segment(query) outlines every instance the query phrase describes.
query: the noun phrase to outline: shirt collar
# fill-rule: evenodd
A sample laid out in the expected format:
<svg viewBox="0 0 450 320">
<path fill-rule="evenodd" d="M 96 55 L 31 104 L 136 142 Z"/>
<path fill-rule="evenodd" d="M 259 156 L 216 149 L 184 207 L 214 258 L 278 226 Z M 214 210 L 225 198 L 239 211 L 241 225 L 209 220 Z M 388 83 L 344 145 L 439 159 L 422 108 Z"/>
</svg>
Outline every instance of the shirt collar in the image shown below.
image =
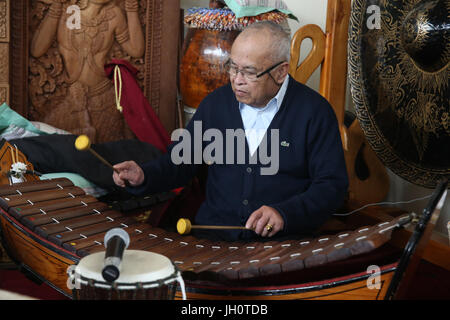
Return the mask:
<svg viewBox="0 0 450 320">
<path fill-rule="evenodd" d="M 275 98 L 277 102 L 277 111 L 279 110 L 284 99 L 285 94 L 287 90 L 289 79 L 289 75 L 287 75 L 284 80 L 282 85 L 277 94 L 275 97 Z"/>
<path fill-rule="evenodd" d="M 256 108 L 246 104 L 239 102 L 239 109 L 241 110 L 244 108 L 256 109 L 259 111 L 265 111 L 272 103 L 274 100 L 276 103 L 276 111 L 277 113 L 280 108 L 287 90 L 289 79 L 289 75 L 287 75 L 275 97 L 270 100 L 267 105 L 261 108 Z"/>
</svg>

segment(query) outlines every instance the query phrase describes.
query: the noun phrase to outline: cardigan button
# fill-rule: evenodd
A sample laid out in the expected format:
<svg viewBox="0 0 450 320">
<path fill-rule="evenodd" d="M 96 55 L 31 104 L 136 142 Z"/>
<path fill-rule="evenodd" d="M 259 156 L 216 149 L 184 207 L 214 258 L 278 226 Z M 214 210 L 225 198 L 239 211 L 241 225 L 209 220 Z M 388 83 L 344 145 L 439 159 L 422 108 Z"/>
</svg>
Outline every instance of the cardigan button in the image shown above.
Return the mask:
<svg viewBox="0 0 450 320">
<path fill-rule="evenodd" d="M 249 173 L 253 172 L 252 171 L 252 168 L 251 167 L 247 167 L 246 171 Z"/>
<path fill-rule="evenodd" d="M 243 205 L 246 205 L 244 206 L 248 205 L 248 201 L 246 198 L 244 201 L 243 199 L 243 203 L 242 201 Z"/>
</svg>

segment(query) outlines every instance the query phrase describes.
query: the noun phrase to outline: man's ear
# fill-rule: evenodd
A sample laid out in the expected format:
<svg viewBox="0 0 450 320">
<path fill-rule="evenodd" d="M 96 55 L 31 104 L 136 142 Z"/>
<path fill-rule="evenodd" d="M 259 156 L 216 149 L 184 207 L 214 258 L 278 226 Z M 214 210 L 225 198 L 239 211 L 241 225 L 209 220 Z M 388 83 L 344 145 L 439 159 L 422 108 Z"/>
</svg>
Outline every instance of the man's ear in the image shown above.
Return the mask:
<svg viewBox="0 0 450 320">
<path fill-rule="evenodd" d="M 277 71 L 275 76 L 277 77 L 275 78 L 277 83 L 281 84 L 284 80 L 289 71 L 289 63 L 287 62 L 285 62 L 279 66 L 276 71 Z"/>
</svg>

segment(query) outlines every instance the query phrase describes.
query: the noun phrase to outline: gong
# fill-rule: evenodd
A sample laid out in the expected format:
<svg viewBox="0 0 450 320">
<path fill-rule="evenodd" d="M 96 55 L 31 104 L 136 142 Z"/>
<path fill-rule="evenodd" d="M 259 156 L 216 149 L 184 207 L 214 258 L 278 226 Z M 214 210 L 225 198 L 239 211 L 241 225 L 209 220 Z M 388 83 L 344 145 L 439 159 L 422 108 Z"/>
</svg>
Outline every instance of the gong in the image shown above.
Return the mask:
<svg viewBox="0 0 450 320">
<path fill-rule="evenodd" d="M 434 188 L 439 180 L 450 177 L 450 110 L 449 106 L 450 8 L 450 0 L 353 0 L 349 29 L 349 77 L 352 95 L 358 119 L 368 141 L 382 162 L 397 175 L 412 183 L 428 188 Z"/>
</svg>

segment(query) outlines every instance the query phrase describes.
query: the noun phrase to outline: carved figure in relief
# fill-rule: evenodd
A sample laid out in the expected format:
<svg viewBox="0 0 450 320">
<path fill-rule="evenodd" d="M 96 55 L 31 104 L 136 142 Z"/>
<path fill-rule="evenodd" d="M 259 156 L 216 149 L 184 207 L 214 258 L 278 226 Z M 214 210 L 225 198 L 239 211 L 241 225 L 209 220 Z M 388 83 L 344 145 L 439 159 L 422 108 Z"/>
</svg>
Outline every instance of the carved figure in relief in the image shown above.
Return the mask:
<svg viewBox="0 0 450 320">
<path fill-rule="evenodd" d="M 58 50 L 62 57 L 66 76 L 67 92 L 61 101 L 45 108 L 52 110 L 40 110 L 41 121 L 77 134 L 86 134 L 96 143 L 128 138 L 133 136 L 116 106 L 114 88 L 111 80 L 106 77 L 104 67 L 111 49 L 116 41 L 129 56 L 136 58 L 142 57 L 144 53 L 144 37 L 138 14 L 139 5 L 137 0 L 124 0 L 125 13 L 113 0 L 38 0 L 50 6 L 33 37 L 30 49 L 32 57 L 39 58 L 46 54 L 56 39 Z M 78 23 L 72 23 L 74 18 L 79 19 Z"/>
</svg>

